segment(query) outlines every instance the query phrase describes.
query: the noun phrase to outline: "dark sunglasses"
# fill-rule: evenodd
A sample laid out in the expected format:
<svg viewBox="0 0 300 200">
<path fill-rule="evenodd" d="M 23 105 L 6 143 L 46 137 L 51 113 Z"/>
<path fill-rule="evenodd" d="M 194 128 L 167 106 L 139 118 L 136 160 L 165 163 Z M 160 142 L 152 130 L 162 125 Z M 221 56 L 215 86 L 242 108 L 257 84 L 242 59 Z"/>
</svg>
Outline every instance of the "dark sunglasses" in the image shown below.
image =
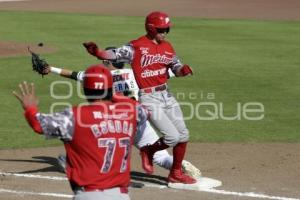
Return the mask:
<svg viewBox="0 0 300 200">
<path fill-rule="evenodd" d="M 156 28 L 157 33 L 167 33 L 168 34 L 170 30 L 170 28 Z"/>
</svg>

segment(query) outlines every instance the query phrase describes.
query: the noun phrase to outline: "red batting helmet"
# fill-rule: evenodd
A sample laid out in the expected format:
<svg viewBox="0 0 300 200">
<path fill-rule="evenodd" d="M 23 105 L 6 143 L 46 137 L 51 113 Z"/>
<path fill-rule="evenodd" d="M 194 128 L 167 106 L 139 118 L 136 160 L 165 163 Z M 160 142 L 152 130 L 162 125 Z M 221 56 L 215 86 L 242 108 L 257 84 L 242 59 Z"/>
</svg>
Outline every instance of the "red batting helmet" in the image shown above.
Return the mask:
<svg viewBox="0 0 300 200">
<path fill-rule="evenodd" d="M 156 11 L 151 13 L 146 17 L 145 26 L 147 33 L 149 36 L 154 38 L 157 33 L 157 29 L 163 29 L 170 28 L 171 24 L 169 16 L 165 13 L 158 11 Z"/>
<path fill-rule="evenodd" d="M 104 90 L 112 88 L 113 84 L 112 74 L 111 73 L 105 66 L 101 64 L 96 64 L 98 65 L 93 65 L 87 68 L 84 75 L 83 86 L 83 87 L 87 89 L 98 90 Z"/>
</svg>

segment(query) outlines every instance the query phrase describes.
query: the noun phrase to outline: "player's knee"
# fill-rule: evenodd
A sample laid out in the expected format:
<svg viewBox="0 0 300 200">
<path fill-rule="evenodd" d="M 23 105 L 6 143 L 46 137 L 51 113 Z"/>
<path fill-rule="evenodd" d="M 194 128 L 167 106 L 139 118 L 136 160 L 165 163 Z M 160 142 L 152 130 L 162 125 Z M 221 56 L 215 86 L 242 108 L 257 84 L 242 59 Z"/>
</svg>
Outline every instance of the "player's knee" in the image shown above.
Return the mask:
<svg viewBox="0 0 300 200">
<path fill-rule="evenodd" d="M 190 135 L 188 129 L 183 129 L 180 133 L 180 141 L 178 142 L 188 142 L 189 141 L 189 137 Z"/>
<path fill-rule="evenodd" d="M 173 135 L 165 137 L 165 142 L 168 146 L 173 147 L 178 143 L 179 143 L 181 139 L 180 140 L 180 136 L 178 133 L 177 135 Z"/>
</svg>

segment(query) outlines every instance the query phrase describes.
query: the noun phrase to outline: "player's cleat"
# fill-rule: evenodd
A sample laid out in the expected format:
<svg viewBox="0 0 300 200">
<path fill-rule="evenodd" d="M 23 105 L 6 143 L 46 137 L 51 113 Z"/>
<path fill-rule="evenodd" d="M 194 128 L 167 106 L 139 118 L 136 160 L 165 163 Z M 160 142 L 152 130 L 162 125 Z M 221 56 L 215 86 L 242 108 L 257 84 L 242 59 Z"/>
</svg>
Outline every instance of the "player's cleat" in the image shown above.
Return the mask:
<svg viewBox="0 0 300 200">
<path fill-rule="evenodd" d="M 58 163 L 59 171 L 63 173 L 67 172 L 66 171 L 66 156 L 61 154 L 62 155 L 59 155 L 57 159 Z"/>
<path fill-rule="evenodd" d="M 142 166 L 144 170 L 147 174 L 152 174 L 154 172 L 153 167 L 153 156 L 154 154 L 149 151 L 148 146 L 147 146 L 140 148 L 140 153 L 142 161 Z"/>
<path fill-rule="evenodd" d="M 171 171 L 168 177 L 168 182 L 173 183 L 178 183 L 189 184 L 193 184 L 197 182 L 195 179 L 183 173 L 181 169 L 179 170 L 171 170 Z"/>
<path fill-rule="evenodd" d="M 190 176 L 195 179 L 200 178 L 202 175 L 200 170 L 192 164 L 189 162 L 185 160 L 183 160 L 182 163 L 182 167 L 183 173 L 184 173 Z"/>
</svg>

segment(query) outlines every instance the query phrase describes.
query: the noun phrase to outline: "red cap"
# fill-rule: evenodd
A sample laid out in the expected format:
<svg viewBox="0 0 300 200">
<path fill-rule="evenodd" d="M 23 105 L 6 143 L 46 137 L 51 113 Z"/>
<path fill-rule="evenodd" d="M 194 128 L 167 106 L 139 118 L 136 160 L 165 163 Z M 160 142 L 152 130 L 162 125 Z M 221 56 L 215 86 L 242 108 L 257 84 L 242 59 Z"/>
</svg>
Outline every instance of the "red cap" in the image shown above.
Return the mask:
<svg viewBox="0 0 300 200">
<path fill-rule="evenodd" d="M 97 64 L 99 65 L 93 65 L 87 68 L 84 75 L 83 86 L 85 88 L 97 90 L 109 89 L 112 88 L 113 84 L 113 80 L 111 72 L 102 64 Z"/>
</svg>

